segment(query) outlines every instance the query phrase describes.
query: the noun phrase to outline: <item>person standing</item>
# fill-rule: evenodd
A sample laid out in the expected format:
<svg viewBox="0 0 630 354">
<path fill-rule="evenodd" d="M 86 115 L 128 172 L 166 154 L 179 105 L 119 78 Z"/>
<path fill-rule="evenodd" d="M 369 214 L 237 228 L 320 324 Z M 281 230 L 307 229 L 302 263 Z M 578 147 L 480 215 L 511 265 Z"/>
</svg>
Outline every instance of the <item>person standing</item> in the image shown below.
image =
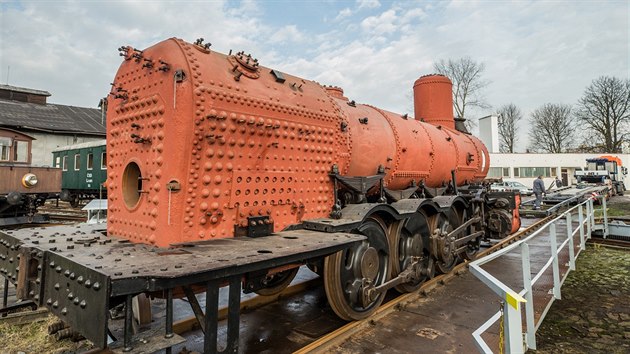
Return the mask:
<svg viewBox="0 0 630 354">
<path fill-rule="evenodd" d="M 559 188 L 563 187 L 563 183 L 562 182 L 559 178 L 560 177 L 556 177 L 555 182 L 556 188 Z"/>
<path fill-rule="evenodd" d="M 533 183 L 533 191 L 536 197 L 535 203 L 534 205 L 534 209 L 537 210 L 541 208 L 542 198 L 543 194 L 546 193 L 544 182 L 542 179 L 542 175 L 540 175 Z"/>
</svg>

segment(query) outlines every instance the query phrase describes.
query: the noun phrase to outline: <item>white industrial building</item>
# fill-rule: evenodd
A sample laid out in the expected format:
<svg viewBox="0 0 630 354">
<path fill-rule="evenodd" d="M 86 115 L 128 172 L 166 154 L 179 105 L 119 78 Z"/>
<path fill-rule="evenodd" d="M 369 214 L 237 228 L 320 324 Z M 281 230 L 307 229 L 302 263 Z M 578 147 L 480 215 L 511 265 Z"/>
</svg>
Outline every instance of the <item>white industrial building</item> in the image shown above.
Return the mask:
<svg viewBox="0 0 630 354">
<path fill-rule="evenodd" d="M 630 154 L 614 154 L 610 153 L 604 154 L 566 153 L 560 154 L 538 153 L 499 153 L 498 120 L 496 116 L 489 116 L 479 119 L 480 138 L 487 147 L 490 153 L 490 169 L 487 178 L 500 178 L 517 181 L 531 187 L 538 176 L 542 175 L 546 186 L 549 186 L 556 176 L 560 177 L 564 185 L 576 183 L 574 175 L 576 170 L 583 170 L 586 165 L 586 159 L 599 157 L 603 155 L 612 155 L 621 158 L 623 166 L 630 167 Z M 630 186 L 628 176 L 624 176 L 623 181 L 626 186 Z"/>
</svg>

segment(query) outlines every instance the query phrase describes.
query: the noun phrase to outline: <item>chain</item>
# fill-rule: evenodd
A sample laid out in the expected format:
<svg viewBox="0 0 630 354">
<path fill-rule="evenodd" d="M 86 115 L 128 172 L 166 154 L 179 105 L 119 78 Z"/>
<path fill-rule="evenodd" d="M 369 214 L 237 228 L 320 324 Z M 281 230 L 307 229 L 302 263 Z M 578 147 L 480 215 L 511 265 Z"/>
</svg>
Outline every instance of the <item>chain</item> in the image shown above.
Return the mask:
<svg viewBox="0 0 630 354">
<path fill-rule="evenodd" d="M 500 313 L 501 313 L 499 321 L 500 325 L 499 334 L 499 354 L 503 354 L 504 342 L 504 303 L 503 300 L 500 304 Z"/>
</svg>

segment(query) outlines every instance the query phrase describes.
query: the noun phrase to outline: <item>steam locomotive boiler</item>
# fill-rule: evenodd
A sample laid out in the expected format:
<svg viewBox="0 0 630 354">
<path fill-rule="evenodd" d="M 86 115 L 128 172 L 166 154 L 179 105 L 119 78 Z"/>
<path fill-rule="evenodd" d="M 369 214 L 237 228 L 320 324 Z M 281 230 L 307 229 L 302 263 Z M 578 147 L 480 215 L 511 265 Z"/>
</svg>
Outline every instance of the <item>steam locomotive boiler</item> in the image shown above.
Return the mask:
<svg viewBox="0 0 630 354">
<path fill-rule="evenodd" d="M 255 57 L 241 52 L 225 55 L 210 50 L 201 39 L 194 44 L 171 38 L 143 51 L 128 47 L 119 48 L 124 60 L 116 76 L 108 104 L 108 176 L 109 204 L 108 234 L 138 242 L 165 247 L 180 243 L 247 236 L 257 237 L 289 229 L 300 228 L 336 232 L 347 231 L 363 233 L 369 239 L 359 247 L 310 264 L 324 276 L 327 295 L 336 313 L 345 320 L 367 317 L 382 300 L 384 291 L 376 289 L 397 276 L 398 289 L 409 292 L 437 271 L 448 272 L 460 256 L 472 257 L 482 235 L 505 235 L 517 226 L 514 201 L 489 196 L 478 187 L 489 169 L 489 155 L 483 143 L 469 133 L 455 129 L 450 79 L 439 75 L 423 76 L 414 83 L 415 119 L 349 100 L 339 87 L 329 87 L 260 65 Z M 293 269 L 267 279 L 264 287 L 280 288 L 292 280 Z"/>
<path fill-rule="evenodd" d="M 132 297 L 144 294 L 166 298 L 165 332 L 158 335 L 164 348 L 177 344 L 173 329 L 173 297 L 187 297 L 205 334 L 204 351 L 217 352 L 218 287 L 229 286 L 227 342 L 226 352 L 237 352 L 240 291 L 276 294 L 289 284 L 300 266 L 305 265 L 322 276 L 328 301 L 336 314 L 347 321 L 366 318 L 378 308 L 389 288 L 411 293 L 437 272 L 449 272 L 459 260 L 473 258 L 483 238 L 500 238 L 520 228 L 518 193 L 492 192 L 482 184 L 489 167 L 489 155 L 484 145 L 453 120 L 450 79 L 439 75 L 422 76 L 414 83 L 414 119 L 345 98 L 342 88 L 326 86 L 260 65 L 252 55 L 242 52 L 223 54 L 213 51 L 201 39 L 192 44 L 173 37 L 144 50 L 127 47 L 118 48 L 123 59 L 107 101 L 107 155 L 108 220 L 106 233 L 92 225 L 0 232 L 0 274 L 17 287 L 17 296 L 46 307 L 99 347 L 109 346 L 108 309 L 125 302 L 124 349 L 132 350 L 132 307 Z M 194 293 L 206 289 L 206 313 L 202 312 Z"/>
</svg>

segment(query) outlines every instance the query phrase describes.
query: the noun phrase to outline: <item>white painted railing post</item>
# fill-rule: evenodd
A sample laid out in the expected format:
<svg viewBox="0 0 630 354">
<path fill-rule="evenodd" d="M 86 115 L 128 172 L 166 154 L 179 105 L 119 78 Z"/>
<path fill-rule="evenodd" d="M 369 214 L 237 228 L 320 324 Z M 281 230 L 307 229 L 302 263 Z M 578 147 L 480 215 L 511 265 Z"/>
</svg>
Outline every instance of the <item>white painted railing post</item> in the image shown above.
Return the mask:
<svg viewBox="0 0 630 354">
<path fill-rule="evenodd" d="M 552 260 L 553 277 L 554 281 L 553 288 L 553 294 L 556 299 L 561 299 L 561 295 L 560 288 L 561 287 L 558 257 L 557 246 L 557 237 L 556 226 L 555 222 L 550 225 L 550 243 L 553 262 Z"/>
<path fill-rule="evenodd" d="M 591 205 L 590 209 L 591 213 L 590 215 L 591 221 L 590 220 L 591 227 L 591 231 L 588 236 L 589 240 L 592 236 L 592 231 L 594 230 L 595 222 L 595 203 L 594 205 L 595 200 L 593 199 L 591 199 Z"/>
<path fill-rule="evenodd" d="M 590 238 L 591 231 L 591 217 L 592 203 L 592 199 L 589 199 L 586 204 L 586 233 L 585 235 L 586 239 Z"/>
<path fill-rule="evenodd" d="M 567 228 L 567 232 L 569 251 L 569 269 L 571 270 L 575 270 L 575 264 L 574 241 L 573 234 L 572 221 L 572 217 L 571 212 L 567 212 L 566 219 Z"/>
<path fill-rule="evenodd" d="M 527 243 L 523 243 L 521 248 L 522 254 L 522 261 L 523 283 L 525 292 L 524 296 L 526 301 L 525 305 L 526 327 L 527 325 L 526 340 L 527 348 L 530 349 L 536 350 L 536 332 L 534 320 L 534 308 L 531 278 L 531 266 L 529 254 L 529 247 Z"/>
<path fill-rule="evenodd" d="M 603 222 L 604 226 L 603 233 L 603 238 L 606 239 L 609 233 L 607 215 L 607 204 L 605 196 L 602 198 L 603 218 Z"/>
<path fill-rule="evenodd" d="M 582 205 L 581 203 L 578 207 L 578 220 L 580 223 L 580 252 L 584 251 L 583 250 L 586 245 L 586 240 L 584 237 L 584 210 L 582 209 Z"/>
<path fill-rule="evenodd" d="M 508 294 L 506 294 L 506 300 L 503 305 L 504 313 L 504 329 L 505 347 L 508 353 L 515 354 L 524 354 L 522 328 L 522 321 L 519 301 Z"/>
</svg>

